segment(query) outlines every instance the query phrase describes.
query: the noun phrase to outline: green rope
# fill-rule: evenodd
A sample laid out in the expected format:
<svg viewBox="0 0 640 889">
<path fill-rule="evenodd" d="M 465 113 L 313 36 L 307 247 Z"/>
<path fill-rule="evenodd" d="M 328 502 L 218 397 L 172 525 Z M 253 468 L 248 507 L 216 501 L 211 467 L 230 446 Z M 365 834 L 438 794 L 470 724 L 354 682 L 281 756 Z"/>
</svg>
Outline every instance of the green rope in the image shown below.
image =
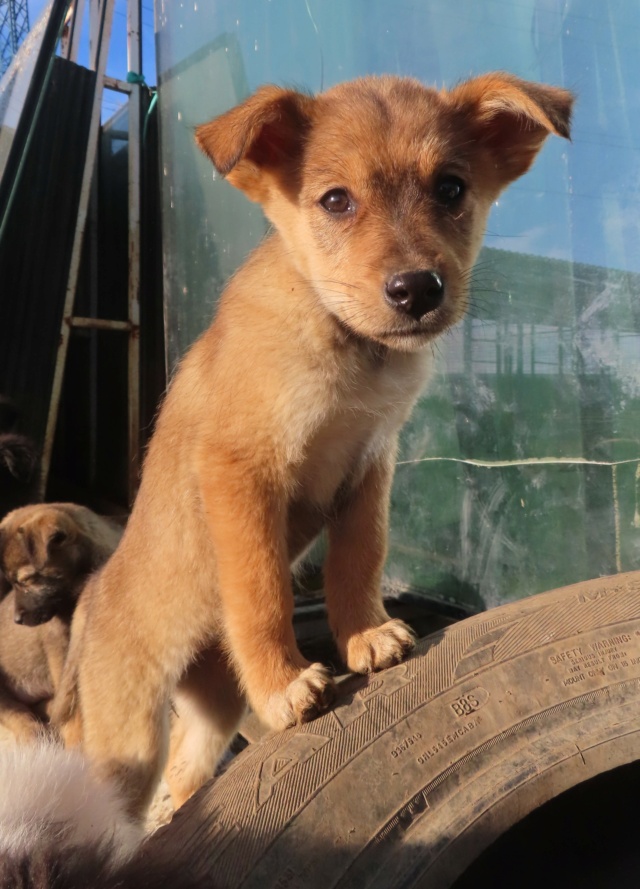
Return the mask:
<svg viewBox="0 0 640 889">
<path fill-rule="evenodd" d="M 144 146 L 147 140 L 147 134 L 150 117 L 154 109 L 157 102 L 158 94 L 156 89 L 153 94 L 145 116 L 143 128 L 143 133 L 142 140 Z"/>
<path fill-rule="evenodd" d="M 145 85 L 147 84 L 143 75 L 132 71 L 128 71 L 126 79 L 127 83 Z"/>
</svg>

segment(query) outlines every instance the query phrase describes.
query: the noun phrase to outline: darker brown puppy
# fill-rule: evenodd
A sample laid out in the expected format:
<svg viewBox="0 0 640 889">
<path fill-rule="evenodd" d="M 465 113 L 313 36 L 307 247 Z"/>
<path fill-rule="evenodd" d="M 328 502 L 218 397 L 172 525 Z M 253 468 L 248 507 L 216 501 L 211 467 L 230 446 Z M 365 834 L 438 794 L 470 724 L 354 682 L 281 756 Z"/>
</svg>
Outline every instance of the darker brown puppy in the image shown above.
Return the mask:
<svg viewBox="0 0 640 889">
<path fill-rule="evenodd" d="M 60 503 L 28 506 L 10 512 L 0 524 L 0 596 L 5 596 L 0 603 L 0 724 L 9 729 L 18 740 L 29 740 L 38 733 L 60 680 L 69 642 L 71 620 L 87 577 L 105 562 L 115 548 L 122 533 L 118 526 L 77 505 Z"/>
<path fill-rule="evenodd" d="M 302 658 L 293 633 L 290 567 L 324 526 L 329 540 L 324 583 L 329 619 L 344 661 L 353 672 L 377 670 L 399 661 L 413 646 L 411 631 L 399 620 L 388 620 L 379 587 L 386 553 L 388 503 L 398 435 L 428 376 L 431 341 L 464 315 L 469 280 L 492 202 L 511 181 L 526 172 L 549 133 L 569 136 L 570 93 L 498 73 L 479 77 L 447 91 L 432 90 L 413 80 L 382 76 L 343 84 L 315 97 L 265 85 L 238 107 L 197 130 L 198 144 L 230 182 L 262 205 L 275 229 L 235 275 L 222 296 L 215 321 L 186 356 L 163 405 L 145 463 L 139 495 L 121 545 L 95 581 L 78 658 L 79 705 L 84 747 L 101 773 L 118 779 L 135 815 L 144 812 L 167 753 L 168 699 L 174 696 L 182 730 L 172 737 L 169 770 L 182 785 L 183 799 L 209 776 L 241 713 L 245 694 L 258 715 L 276 730 L 310 718 L 329 704 L 334 684 L 325 669 Z"/>
<path fill-rule="evenodd" d="M 10 511 L 18 507 L 37 500 L 38 456 L 36 448 L 32 440 L 26 436 L 18 433 L 16 429 L 20 415 L 20 410 L 12 400 L 0 394 L 0 520 Z"/>
</svg>

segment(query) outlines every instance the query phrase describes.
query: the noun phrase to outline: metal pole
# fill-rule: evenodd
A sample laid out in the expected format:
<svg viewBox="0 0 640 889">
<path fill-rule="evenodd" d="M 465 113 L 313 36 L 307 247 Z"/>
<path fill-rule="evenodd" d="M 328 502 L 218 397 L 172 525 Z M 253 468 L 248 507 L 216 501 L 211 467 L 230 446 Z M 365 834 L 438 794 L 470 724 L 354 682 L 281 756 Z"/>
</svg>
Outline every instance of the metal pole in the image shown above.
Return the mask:
<svg viewBox="0 0 640 889">
<path fill-rule="evenodd" d="M 129 100 L 128 191 L 129 239 L 128 315 L 131 328 L 129 339 L 128 370 L 129 460 L 129 501 L 133 502 L 138 488 L 140 455 L 140 350 L 139 330 L 140 312 L 141 188 L 141 82 L 132 82 Z M 141 22 L 141 0 L 128 0 L 127 11 L 127 50 L 129 71 L 136 75 L 142 75 Z"/>
<path fill-rule="evenodd" d="M 101 34 L 101 29 L 100 24 L 102 20 L 102 15 L 104 11 L 104 4 L 109 0 L 89 0 L 89 66 L 91 70 L 97 70 L 98 64 L 97 58 L 100 50 Z M 110 6 L 115 6 L 115 0 L 112 0 Z"/>
</svg>

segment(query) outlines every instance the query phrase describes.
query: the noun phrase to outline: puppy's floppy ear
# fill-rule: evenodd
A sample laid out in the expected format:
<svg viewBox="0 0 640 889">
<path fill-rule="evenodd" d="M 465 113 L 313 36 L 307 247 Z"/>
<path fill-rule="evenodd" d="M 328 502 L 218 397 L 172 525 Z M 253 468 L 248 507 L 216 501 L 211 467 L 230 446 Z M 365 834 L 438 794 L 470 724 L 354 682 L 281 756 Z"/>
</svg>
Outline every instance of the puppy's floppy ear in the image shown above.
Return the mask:
<svg viewBox="0 0 640 889">
<path fill-rule="evenodd" d="M 75 542 L 82 534 L 82 530 L 73 517 L 61 509 L 52 510 L 49 522 L 40 526 L 39 530 L 42 538 L 42 543 L 48 559 L 54 553 Z"/>
<path fill-rule="evenodd" d="M 570 120 L 574 97 L 569 91 L 558 87 L 529 82 L 502 71 L 483 75 L 463 83 L 449 92 L 448 97 L 460 111 L 467 115 L 478 140 L 489 147 L 496 157 L 496 167 L 505 184 L 526 173 L 549 133 L 570 139 Z"/>
<path fill-rule="evenodd" d="M 264 180 L 264 173 L 276 174 L 294 165 L 300 154 L 310 125 L 314 98 L 269 84 L 260 88 L 240 105 L 196 129 L 196 142 L 221 174 L 253 200 L 260 201 L 265 197 L 267 186 Z"/>
</svg>

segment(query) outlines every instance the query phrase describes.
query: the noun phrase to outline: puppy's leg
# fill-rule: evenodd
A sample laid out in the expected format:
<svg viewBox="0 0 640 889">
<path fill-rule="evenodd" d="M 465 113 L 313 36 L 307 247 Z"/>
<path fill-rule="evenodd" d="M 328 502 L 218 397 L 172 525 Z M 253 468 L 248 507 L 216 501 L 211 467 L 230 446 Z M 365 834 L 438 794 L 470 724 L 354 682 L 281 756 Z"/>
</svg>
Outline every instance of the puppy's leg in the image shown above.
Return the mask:
<svg viewBox="0 0 640 889">
<path fill-rule="evenodd" d="M 47 646 L 45 653 L 47 660 L 48 666 L 54 689 L 58 689 L 61 684 L 68 646 L 62 643 Z"/>
<path fill-rule="evenodd" d="M 89 581 L 77 606 L 73 618 L 70 641 L 66 656 L 59 678 L 54 686 L 56 690 L 48 709 L 48 714 L 52 725 L 60 737 L 65 747 L 70 748 L 80 746 L 82 739 L 82 730 L 80 709 L 78 703 L 78 667 L 91 592 L 97 581 L 94 577 Z"/>
<path fill-rule="evenodd" d="M 34 741 L 43 735 L 45 728 L 42 723 L 28 706 L 14 698 L 0 683 L 0 725 L 9 731 L 20 744 Z"/>
<path fill-rule="evenodd" d="M 390 620 L 383 605 L 380 585 L 387 547 L 388 505 L 395 458 L 395 448 L 369 467 L 361 482 L 348 496 L 328 526 L 329 549 L 324 568 L 326 602 L 330 624 L 341 655 L 350 670 L 361 673 L 382 669 L 399 662 L 414 647 L 414 637 L 410 628 L 401 620 Z"/>
<path fill-rule="evenodd" d="M 164 775 L 169 788 L 174 806 L 178 808 L 214 774 L 215 768 L 236 730 L 245 708 L 245 701 L 239 689 L 237 680 L 223 652 L 214 647 L 203 653 L 189 667 L 172 694 L 174 709 L 171 722 L 169 756 Z"/>
<path fill-rule="evenodd" d="M 68 749 L 80 746 L 82 741 L 82 730 L 80 709 L 78 705 L 77 680 L 77 659 L 80 645 L 75 645 L 69 652 L 71 658 L 68 658 L 62 673 L 60 683 L 53 698 L 47 706 L 47 714 L 51 724 L 64 745 Z"/>
<path fill-rule="evenodd" d="M 79 665 L 78 684 L 82 730 L 82 749 L 92 762 L 93 769 L 100 779 L 115 782 L 131 817 L 139 822 L 143 819 L 150 804 L 166 760 L 169 734 L 169 706 L 168 695 L 170 683 L 163 671 L 155 668 L 151 651 L 139 651 L 140 659 L 149 663 L 149 669 L 144 671 L 121 651 L 111 649 L 111 663 L 99 646 L 87 646 Z"/>
<path fill-rule="evenodd" d="M 151 609 L 125 613 L 126 603 L 116 598 L 118 591 L 125 587 L 118 563 L 106 568 L 99 580 L 78 648 L 74 648 L 74 660 L 68 667 L 75 668 L 77 680 L 77 699 L 82 735 L 82 748 L 99 777 L 115 783 L 127 806 L 128 813 L 136 820 L 143 819 L 161 775 L 168 750 L 169 726 L 169 695 L 192 656 L 191 641 L 181 623 L 189 620 L 189 603 L 171 597 L 171 589 L 163 589 L 164 610 Z M 140 595 L 139 576 L 132 579 L 132 595 Z M 72 686 L 74 677 L 66 672 Z"/>
<path fill-rule="evenodd" d="M 201 488 L 210 532 L 216 552 L 219 589 L 222 603 L 225 630 L 241 683 L 255 712 L 270 727 L 278 729 L 309 720 L 327 707 L 334 696 L 334 684 L 322 664 L 310 664 L 299 652 L 292 627 L 293 603 L 286 536 L 287 500 L 271 481 L 257 477 L 252 467 L 237 461 L 225 463 L 218 457 L 210 456 L 202 465 Z"/>
</svg>

